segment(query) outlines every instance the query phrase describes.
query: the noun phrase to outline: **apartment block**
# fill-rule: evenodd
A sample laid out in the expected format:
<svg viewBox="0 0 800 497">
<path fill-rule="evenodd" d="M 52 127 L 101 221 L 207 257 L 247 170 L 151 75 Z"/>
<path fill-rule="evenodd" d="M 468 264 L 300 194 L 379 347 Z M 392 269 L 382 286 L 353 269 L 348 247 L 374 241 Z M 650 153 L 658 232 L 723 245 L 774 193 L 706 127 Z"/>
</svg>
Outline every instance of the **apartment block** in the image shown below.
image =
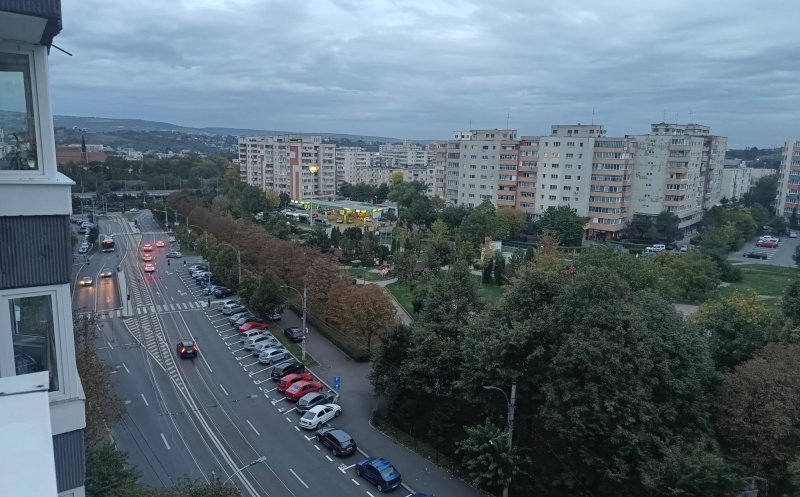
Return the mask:
<svg viewBox="0 0 800 497">
<path fill-rule="evenodd" d="M 586 231 L 586 239 L 593 240 L 617 239 L 620 233 L 628 224 L 632 216 L 631 196 L 636 140 L 630 137 L 603 137 L 594 140 L 592 171 L 591 172 Z"/>
<path fill-rule="evenodd" d="M 781 213 L 788 218 L 796 209 L 800 208 L 800 139 L 792 139 L 785 142 L 783 149 L 783 155 L 781 164 L 778 173 L 778 181 L 777 196 L 775 206 L 776 212 Z"/>
<path fill-rule="evenodd" d="M 721 181 L 721 197 L 730 200 L 739 200 L 750 188 L 752 180 L 752 172 L 751 168 L 747 167 L 745 161 L 738 159 L 733 160 L 725 160 Z"/>
<path fill-rule="evenodd" d="M 361 169 L 373 167 L 375 164 L 376 154 L 360 147 L 336 147 L 335 152 L 336 176 L 337 188 L 337 192 L 343 181 L 352 184 L 360 182 L 356 179 Z"/>
<path fill-rule="evenodd" d="M 31 2 L 0 0 L 0 80 L 4 83 L 0 100 L 0 133 L 7 138 L 0 149 L 0 244 L 3 248 L 0 276 L 0 378 L 0 461 L 0 478 L 3 495 L 84 496 L 85 464 L 84 434 L 85 428 L 84 394 L 76 365 L 71 299 L 71 236 L 70 225 L 72 180 L 58 172 L 49 85 L 48 54 L 53 39 L 61 30 L 61 6 L 58 0 Z"/>
<path fill-rule="evenodd" d="M 378 186 L 383 183 L 390 184 L 392 179 L 392 175 L 396 172 L 401 170 L 397 169 L 380 167 L 364 167 L 355 169 L 352 183 L 364 183 L 375 186 Z"/>
<path fill-rule="evenodd" d="M 725 153 L 727 146 L 727 138 L 710 135 L 710 127 L 701 125 L 660 123 L 651 125 L 651 134 L 634 136 L 637 141 L 632 192 L 634 214 L 654 216 L 665 210 L 676 214 L 680 220 L 679 228 L 691 229 L 702 220 L 703 210 L 720 203 L 722 196 L 721 180 Z"/>
<path fill-rule="evenodd" d="M 512 207 L 516 204 L 516 171 L 504 169 L 504 179 L 502 185 L 497 183 L 500 172 L 501 156 L 506 158 L 502 159 L 504 166 L 516 168 L 515 159 L 508 158 L 517 156 L 515 149 L 517 142 L 516 130 L 474 130 L 454 132 L 451 140 L 447 141 L 444 169 L 444 198 L 447 203 L 477 206 L 485 199 L 489 199 L 496 206 L 499 198 L 503 206 Z M 434 191 L 436 188 L 436 165 L 434 171 Z"/>
<path fill-rule="evenodd" d="M 316 196 L 325 197 L 334 197 L 336 190 L 336 168 L 335 157 L 336 145 L 323 143 L 321 136 L 293 135 L 275 136 L 239 137 L 239 158 L 240 178 L 249 184 L 260 187 L 264 191 L 273 191 L 289 193 L 295 200 Z M 319 165 L 319 171 L 314 175 L 309 169 L 312 164 Z"/>
<path fill-rule="evenodd" d="M 386 144 L 379 145 L 378 159 L 380 166 L 393 168 L 412 167 L 426 167 L 432 163 L 434 158 L 432 154 L 428 148 L 406 141 L 402 143 Z"/>
<path fill-rule="evenodd" d="M 517 170 L 517 190 L 515 207 L 531 215 L 536 214 L 536 201 L 537 185 L 538 163 L 539 156 L 538 154 L 540 137 L 536 136 L 522 136 L 520 139 L 517 154 L 518 159 Z"/>
</svg>

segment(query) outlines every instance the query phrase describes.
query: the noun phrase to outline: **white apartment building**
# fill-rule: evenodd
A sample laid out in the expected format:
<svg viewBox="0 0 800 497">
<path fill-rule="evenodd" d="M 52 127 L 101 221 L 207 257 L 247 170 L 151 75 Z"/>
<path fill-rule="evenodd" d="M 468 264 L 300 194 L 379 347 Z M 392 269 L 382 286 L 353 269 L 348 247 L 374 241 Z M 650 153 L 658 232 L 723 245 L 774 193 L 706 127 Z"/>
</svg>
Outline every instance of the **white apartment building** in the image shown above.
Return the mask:
<svg viewBox="0 0 800 497">
<path fill-rule="evenodd" d="M 783 148 L 783 158 L 778 173 L 778 182 L 777 195 L 775 209 L 777 213 L 782 213 L 785 217 L 789 218 L 794 210 L 800 208 L 800 139 L 792 139 L 786 141 Z"/>
<path fill-rule="evenodd" d="M 738 159 L 724 161 L 724 168 L 722 172 L 721 185 L 721 196 L 731 201 L 741 199 L 744 194 L 750 189 L 751 185 L 752 171 L 743 160 Z"/>
<path fill-rule="evenodd" d="M 239 157 L 240 179 L 265 191 L 287 192 L 294 200 L 312 197 L 334 197 L 336 190 L 335 144 L 323 143 L 321 136 L 291 135 L 275 136 L 239 137 Z M 312 164 L 319 165 L 319 171 L 314 175 L 309 169 Z"/>
<path fill-rule="evenodd" d="M 516 201 L 515 186 L 511 184 L 517 180 L 515 170 L 503 173 L 510 178 L 505 180 L 501 191 L 498 184 L 498 175 L 500 170 L 501 156 L 508 157 L 516 156 L 514 149 L 517 141 L 516 130 L 495 130 L 484 130 L 455 131 L 446 145 L 446 161 L 444 166 L 445 178 L 445 202 L 453 204 L 461 204 L 469 206 L 478 206 L 484 199 L 488 199 L 497 206 L 499 191 L 504 204 L 513 205 Z M 513 159 L 504 159 L 504 165 L 510 165 Z M 434 189 L 436 189 L 436 167 L 434 167 Z"/>
<path fill-rule="evenodd" d="M 722 175 L 724 156 L 727 146 L 727 138 L 710 135 L 708 125 L 659 123 L 651 125 L 651 134 L 635 136 L 637 143 L 632 190 L 633 214 L 655 216 L 665 210 L 675 213 L 680 219 L 679 228 L 689 228 L 701 221 L 703 210 L 719 204 L 722 197 Z"/>
<path fill-rule="evenodd" d="M 373 167 L 376 154 L 360 147 L 336 147 L 335 154 L 337 192 L 343 181 L 352 184 L 361 182 L 356 179 L 360 173 L 360 169 Z"/>
<path fill-rule="evenodd" d="M 378 159 L 380 166 L 397 168 L 402 167 L 426 167 L 433 162 L 434 157 L 428 148 L 406 141 L 402 143 L 386 144 L 379 145 Z"/>
<path fill-rule="evenodd" d="M 381 183 L 391 184 L 393 174 L 403 170 L 383 167 L 362 167 L 354 170 L 354 174 L 352 184 L 363 183 L 378 187 Z"/>
<path fill-rule="evenodd" d="M 0 435 L 0 494 L 10 496 L 30 495 L 41 496 L 81 497 L 85 495 L 85 398 L 76 364 L 71 291 L 72 273 L 70 215 L 72 210 L 71 188 L 75 183 L 58 171 L 49 84 L 48 54 L 54 37 L 62 30 L 61 5 L 59 0 L 28 2 L 0 0 L 0 81 L 6 83 L 0 93 L 0 129 L 6 137 L 13 136 L 0 151 L 0 243 L 2 247 L 3 269 L 0 273 Z"/>
</svg>

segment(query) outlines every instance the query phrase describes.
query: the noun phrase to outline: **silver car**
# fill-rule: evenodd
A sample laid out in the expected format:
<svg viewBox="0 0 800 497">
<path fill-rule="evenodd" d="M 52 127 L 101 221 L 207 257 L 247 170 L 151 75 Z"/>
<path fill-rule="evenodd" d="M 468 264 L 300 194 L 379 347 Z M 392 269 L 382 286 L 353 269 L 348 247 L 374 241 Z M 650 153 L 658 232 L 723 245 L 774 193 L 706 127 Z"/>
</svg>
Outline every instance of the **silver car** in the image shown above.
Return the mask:
<svg viewBox="0 0 800 497">
<path fill-rule="evenodd" d="M 252 351 L 253 355 L 258 356 L 265 350 L 276 347 L 282 347 L 281 343 L 271 335 L 266 335 L 266 339 L 260 341 L 254 344 Z"/>
<path fill-rule="evenodd" d="M 229 323 L 233 325 L 234 324 L 240 319 L 243 318 L 247 318 L 252 317 L 251 313 L 247 311 L 244 311 L 233 315 L 229 317 Z"/>
<path fill-rule="evenodd" d="M 288 350 L 281 346 L 269 348 L 261 352 L 258 358 L 260 363 L 269 365 L 285 359 L 289 354 Z"/>
</svg>

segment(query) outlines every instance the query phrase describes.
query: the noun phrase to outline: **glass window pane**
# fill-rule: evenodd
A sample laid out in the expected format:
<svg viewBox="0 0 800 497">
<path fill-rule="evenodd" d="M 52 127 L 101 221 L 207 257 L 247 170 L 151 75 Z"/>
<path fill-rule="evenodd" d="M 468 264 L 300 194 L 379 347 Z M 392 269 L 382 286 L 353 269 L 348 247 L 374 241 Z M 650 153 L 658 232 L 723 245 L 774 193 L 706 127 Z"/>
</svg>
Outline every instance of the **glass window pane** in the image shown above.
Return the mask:
<svg viewBox="0 0 800 497">
<path fill-rule="evenodd" d="M 48 295 L 10 299 L 10 314 L 12 321 L 12 330 L 16 375 L 25 374 L 43 371 L 49 371 L 50 383 L 50 391 L 58 390 L 58 374 L 56 360 L 56 355 L 53 311 L 51 297 Z"/>
<path fill-rule="evenodd" d="M 36 148 L 31 80 L 29 61 L 29 57 L 24 54 L 0 53 L 0 170 L 29 170 L 38 169 L 38 163 L 36 155 Z"/>
</svg>

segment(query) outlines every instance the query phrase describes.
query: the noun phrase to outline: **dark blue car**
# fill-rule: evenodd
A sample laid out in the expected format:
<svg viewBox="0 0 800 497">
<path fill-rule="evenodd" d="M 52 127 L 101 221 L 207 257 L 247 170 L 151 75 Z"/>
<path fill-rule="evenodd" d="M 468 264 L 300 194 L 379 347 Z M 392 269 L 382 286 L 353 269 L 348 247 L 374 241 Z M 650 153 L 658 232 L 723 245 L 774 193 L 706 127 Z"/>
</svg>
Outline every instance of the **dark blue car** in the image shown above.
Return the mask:
<svg viewBox="0 0 800 497">
<path fill-rule="evenodd" d="M 357 462 L 355 466 L 356 474 L 362 477 L 377 487 L 378 491 L 383 492 L 396 488 L 401 485 L 401 474 L 394 468 L 390 462 L 382 458 L 366 458 Z"/>
</svg>

